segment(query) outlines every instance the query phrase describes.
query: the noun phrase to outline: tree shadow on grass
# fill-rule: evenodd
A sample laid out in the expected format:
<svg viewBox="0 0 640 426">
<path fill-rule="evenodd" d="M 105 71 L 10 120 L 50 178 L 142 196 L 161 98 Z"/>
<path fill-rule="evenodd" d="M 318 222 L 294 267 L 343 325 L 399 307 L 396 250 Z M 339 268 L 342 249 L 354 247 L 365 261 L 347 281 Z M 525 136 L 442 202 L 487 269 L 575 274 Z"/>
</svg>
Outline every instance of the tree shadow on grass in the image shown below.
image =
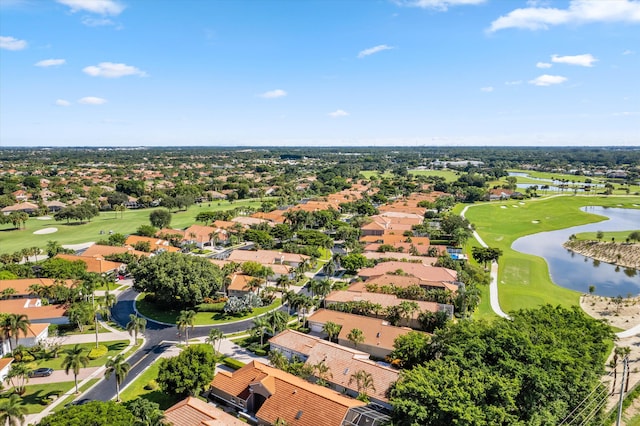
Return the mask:
<svg viewBox="0 0 640 426">
<path fill-rule="evenodd" d="M 140 397 L 159 404 L 161 410 L 165 410 L 173 405 L 184 398 L 178 395 L 169 395 L 164 393 L 160 390 L 155 390 L 144 394 L 139 396 Z"/>
</svg>

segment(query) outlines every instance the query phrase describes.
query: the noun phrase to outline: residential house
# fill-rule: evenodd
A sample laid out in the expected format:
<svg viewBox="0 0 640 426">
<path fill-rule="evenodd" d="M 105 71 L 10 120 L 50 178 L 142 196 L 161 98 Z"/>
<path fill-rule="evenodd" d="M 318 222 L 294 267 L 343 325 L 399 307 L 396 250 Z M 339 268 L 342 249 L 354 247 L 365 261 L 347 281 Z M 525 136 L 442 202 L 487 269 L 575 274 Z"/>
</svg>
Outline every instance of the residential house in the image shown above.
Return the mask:
<svg viewBox="0 0 640 426">
<path fill-rule="evenodd" d="M 230 254 L 227 260 L 239 263 L 243 263 L 249 261 L 257 262 L 267 266 L 280 264 L 281 265 L 287 265 L 294 268 L 298 266 L 309 259 L 311 258 L 305 255 L 288 253 L 269 250 L 233 250 Z"/>
<path fill-rule="evenodd" d="M 65 203 L 58 201 L 53 200 L 55 201 L 46 201 L 43 203 L 44 205 L 50 213 L 55 213 L 63 209 L 67 206 Z"/>
<path fill-rule="evenodd" d="M 218 408 L 211 404 L 194 397 L 188 397 L 165 410 L 165 421 L 174 426 L 245 426 L 248 424 Z"/>
<path fill-rule="evenodd" d="M 9 357 L 7 358 L 0 358 L 0 383 L 3 383 L 6 379 L 9 372 L 11 368 L 11 365 L 14 360 L 14 358 Z"/>
<path fill-rule="evenodd" d="M 10 296 L 12 298 L 22 298 L 32 296 L 34 295 L 29 288 L 33 285 L 38 285 L 46 287 L 52 286 L 56 284 L 61 284 L 67 287 L 71 287 L 75 284 L 73 280 L 57 280 L 46 278 L 26 278 L 22 279 L 0 280 L 0 294 L 11 289 L 13 290 Z"/>
<path fill-rule="evenodd" d="M 170 245 L 169 241 L 155 237 L 148 237 L 133 235 L 129 235 L 126 240 L 125 244 L 133 248 L 136 244 L 143 242 L 149 242 L 150 251 L 153 253 L 170 252 L 177 252 L 181 250 L 176 247 Z"/>
<path fill-rule="evenodd" d="M 9 215 L 14 212 L 23 212 L 31 215 L 36 213 L 39 209 L 38 205 L 28 202 L 19 203 L 9 206 L 5 207 L 0 210 L 4 215 Z"/>
<path fill-rule="evenodd" d="M 110 255 L 127 253 L 136 256 L 143 256 L 147 257 L 150 256 L 150 253 L 135 250 L 131 247 L 109 246 L 105 245 L 93 244 L 81 253 L 82 256 L 88 257 L 103 258 Z"/>
<path fill-rule="evenodd" d="M 66 316 L 67 307 L 63 305 L 52 304 L 50 305 L 43 304 L 40 298 L 18 298 L 16 299 L 10 299 L 0 300 L 0 312 L 11 314 L 26 315 L 32 324 L 39 323 L 65 324 L 69 322 Z"/>
<path fill-rule="evenodd" d="M 405 327 L 396 327 L 391 325 L 385 320 L 373 318 L 325 309 L 319 309 L 306 319 L 312 332 L 324 334 L 323 327 L 327 322 L 331 322 L 341 325 L 342 328 L 338 336 L 338 343 L 343 346 L 354 347 L 372 355 L 377 358 L 383 359 L 393 351 L 393 344 L 396 338 L 400 336 L 409 333 L 412 329 Z M 364 341 L 355 345 L 346 337 L 353 329 L 360 329 L 363 333 Z"/>
<path fill-rule="evenodd" d="M 231 275 L 229 284 L 227 287 L 227 295 L 230 297 L 234 296 L 237 297 L 242 297 L 246 294 L 251 291 L 249 284 L 254 278 L 252 276 L 240 273 L 235 273 Z"/>
<path fill-rule="evenodd" d="M 363 268 L 357 273 L 360 277 L 366 280 L 370 278 L 385 275 L 394 275 L 398 276 L 405 275 L 413 276 L 418 278 L 422 281 L 421 286 L 426 288 L 441 289 L 456 292 L 460 283 L 457 281 L 457 272 L 448 268 L 438 267 L 416 263 L 391 261 L 389 262 L 382 262 L 371 268 Z"/>
<path fill-rule="evenodd" d="M 420 256 L 415 256 L 405 252 L 384 252 L 370 251 L 366 251 L 361 254 L 365 257 L 370 260 L 381 261 L 387 261 L 414 262 L 418 262 L 423 264 L 432 265 L 436 263 L 438 259 L 434 257 Z"/>
<path fill-rule="evenodd" d="M 211 384 L 210 396 L 222 401 L 241 411 L 241 416 L 247 417 L 252 423 L 260 425 L 272 425 L 279 420 L 290 426 L 340 426 L 353 424 L 359 413 L 352 410 L 358 407 L 364 407 L 366 404 L 358 400 L 350 398 L 330 389 L 308 382 L 301 378 L 261 363 L 255 360 L 233 372 L 221 371 L 217 373 Z"/>
<path fill-rule="evenodd" d="M 27 348 L 35 346 L 40 342 L 46 340 L 49 336 L 48 332 L 50 324 L 48 323 L 31 323 L 28 327 L 27 335 L 25 336 L 21 331 L 18 335 L 18 344 Z M 11 351 L 11 345 L 15 345 L 15 337 L 10 334 L 8 338 L 12 340 L 9 343 L 9 340 L 0 341 L 0 356 L 3 356 Z"/>
<path fill-rule="evenodd" d="M 108 261 L 101 257 L 83 256 L 64 254 L 58 254 L 54 257 L 67 260 L 72 262 L 81 261 L 86 264 L 86 271 L 88 272 L 100 274 L 119 273 L 124 271 L 127 267 L 124 263 Z"/>
<path fill-rule="evenodd" d="M 269 339 L 271 351 L 276 350 L 282 352 L 289 360 L 294 356 L 310 367 L 323 363 L 329 368 L 328 374 L 322 374 L 322 380 L 326 381 L 332 389 L 356 398 L 358 394 L 357 385 L 352 378 L 353 374 L 359 371 L 364 371 L 372 376 L 373 389 L 369 389 L 367 393 L 371 401 L 387 409 L 391 409 L 387 392 L 399 376 L 399 371 L 372 361 L 367 353 L 331 342 L 293 330 L 288 329 Z M 317 381 L 319 373 L 315 372 L 314 377 Z"/>
</svg>

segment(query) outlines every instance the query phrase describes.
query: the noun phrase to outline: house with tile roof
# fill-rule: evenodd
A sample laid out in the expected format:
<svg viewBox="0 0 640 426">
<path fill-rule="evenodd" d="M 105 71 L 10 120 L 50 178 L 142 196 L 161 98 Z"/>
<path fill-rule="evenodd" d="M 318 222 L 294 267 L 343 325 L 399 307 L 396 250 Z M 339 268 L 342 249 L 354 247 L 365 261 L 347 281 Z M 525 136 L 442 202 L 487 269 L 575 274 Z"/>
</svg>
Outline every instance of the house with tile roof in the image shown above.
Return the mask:
<svg viewBox="0 0 640 426">
<path fill-rule="evenodd" d="M 9 372 L 11 368 L 11 365 L 14 360 L 14 358 L 9 357 L 7 358 L 0 358 L 0 383 L 3 383 L 6 379 Z"/>
<path fill-rule="evenodd" d="M 346 304 L 352 302 L 368 302 L 382 307 L 383 309 L 399 305 L 403 302 L 413 302 L 417 304 L 418 310 L 412 313 L 408 324 L 403 324 L 415 329 L 421 329 L 421 324 L 419 320 L 420 313 L 425 312 L 430 312 L 434 313 L 442 311 L 446 312 L 451 320 L 455 308 L 451 305 L 425 301 L 402 299 L 393 294 L 379 293 L 363 291 L 354 291 L 350 289 L 348 290 L 339 290 L 333 291 L 326 296 L 324 300 L 325 306 L 340 305 Z M 384 319 L 385 315 L 381 314 L 373 317 L 380 319 Z"/>
<path fill-rule="evenodd" d="M 365 251 L 361 254 L 366 258 L 371 260 L 382 261 L 390 261 L 413 262 L 417 262 L 429 265 L 433 265 L 438 259 L 434 257 L 422 256 L 415 256 L 408 253 L 398 252 L 385 252 L 369 251 Z"/>
<path fill-rule="evenodd" d="M 218 408 L 211 404 L 194 397 L 188 397 L 165 410 L 165 420 L 170 424 L 174 426 L 246 426 L 246 423 Z"/>
<path fill-rule="evenodd" d="M 19 203 L 9 206 L 5 207 L 0 210 L 4 215 L 8 215 L 14 212 L 23 212 L 29 214 L 33 214 L 37 212 L 39 207 L 35 204 L 28 202 Z"/>
<path fill-rule="evenodd" d="M 409 327 L 397 327 L 393 326 L 386 321 L 382 319 L 371 318 L 327 309 L 319 309 L 307 318 L 310 330 L 315 333 L 326 335 L 323 330 L 323 326 L 328 322 L 332 322 L 342 326 L 342 328 L 338 336 L 338 343 L 341 345 L 358 349 L 370 354 L 377 358 L 383 359 L 393 351 L 393 344 L 396 338 L 412 331 Z M 364 341 L 355 345 L 347 338 L 348 335 L 352 329 L 360 329 L 363 333 Z"/>
<path fill-rule="evenodd" d="M 350 398 L 330 389 L 308 382 L 301 378 L 266 365 L 254 360 L 234 372 L 222 371 L 218 372 L 211 383 L 210 396 L 224 402 L 242 412 L 254 423 L 260 425 L 272 425 L 280 420 L 291 426 L 340 426 L 352 424 L 358 418 L 358 413 L 351 410 L 360 407 L 367 405 L 359 400 Z"/>
<path fill-rule="evenodd" d="M 117 273 L 124 271 L 127 267 L 124 263 L 108 261 L 101 257 L 83 256 L 58 253 L 55 257 L 67 260 L 72 262 L 81 261 L 86 264 L 86 271 L 88 272 L 100 274 Z"/>
<path fill-rule="evenodd" d="M 36 346 L 40 342 L 45 341 L 49 336 L 48 332 L 50 324 L 48 323 L 31 323 L 28 327 L 26 337 L 21 331 L 18 335 L 18 344 L 27 348 Z M 11 345 L 15 345 L 15 337 L 10 332 L 9 337 L 12 341 L 6 340 L 0 341 L 0 356 L 3 356 L 11 351 Z"/>
<path fill-rule="evenodd" d="M 42 303 L 41 299 L 37 298 L 16 298 L 10 299 L 0 300 L 0 312 L 11 314 L 26 315 L 32 324 L 37 323 L 68 324 L 68 319 L 66 313 L 67 309 L 65 305 L 53 304 L 48 305 Z"/>
<path fill-rule="evenodd" d="M 448 268 L 431 266 L 418 263 L 392 261 L 390 262 L 382 262 L 371 268 L 364 268 L 359 271 L 358 275 L 365 280 L 384 275 L 394 275 L 398 276 L 405 275 L 416 277 L 422 281 L 421 287 L 453 291 L 457 291 L 459 283 L 457 279 L 457 272 Z"/>
<path fill-rule="evenodd" d="M 33 285 L 38 285 L 48 287 L 58 284 L 61 284 L 69 288 L 74 285 L 74 280 L 57 280 L 46 278 L 20 278 L 22 279 L 0 280 L 0 293 L 8 289 L 13 289 L 14 291 L 11 295 L 12 298 L 26 297 L 34 295 L 29 288 Z"/>
<path fill-rule="evenodd" d="M 181 250 L 176 247 L 171 246 L 169 241 L 155 237 L 149 237 L 134 235 L 129 235 L 126 240 L 125 244 L 133 248 L 136 244 L 143 242 L 149 242 L 150 251 L 153 253 L 170 252 L 177 252 Z"/>
<path fill-rule="evenodd" d="M 131 247 L 126 246 L 122 247 L 118 246 L 110 246 L 97 244 L 93 244 L 81 253 L 82 256 L 92 257 L 99 258 L 103 258 L 110 255 L 127 253 L 136 256 L 142 256 L 149 257 L 150 253 L 135 250 Z"/>
<path fill-rule="evenodd" d="M 315 336 L 307 335 L 291 329 L 288 329 L 269 339 L 270 349 L 282 352 L 289 360 L 294 356 L 309 366 L 314 366 L 323 363 L 329 368 L 329 374 L 324 374 L 323 379 L 336 391 L 347 394 L 355 398 L 359 393 L 356 384 L 350 377 L 358 371 L 364 371 L 372 376 L 373 386 L 367 393 L 372 402 L 376 403 L 387 409 L 392 409 L 386 393 L 399 376 L 399 370 L 384 366 L 369 359 L 369 354 L 358 350 L 327 341 Z"/>
<path fill-rule="evenodd" d="M 275 250 L 233 250 L 230 254 L 227 260 L 239 263 L 243 263 L 249 261 L 257 262 L 266 266 L 275 265 L 287 265 L 294 268 L 311 258 L 305 255 L 274 251 Z"/>
</svg>

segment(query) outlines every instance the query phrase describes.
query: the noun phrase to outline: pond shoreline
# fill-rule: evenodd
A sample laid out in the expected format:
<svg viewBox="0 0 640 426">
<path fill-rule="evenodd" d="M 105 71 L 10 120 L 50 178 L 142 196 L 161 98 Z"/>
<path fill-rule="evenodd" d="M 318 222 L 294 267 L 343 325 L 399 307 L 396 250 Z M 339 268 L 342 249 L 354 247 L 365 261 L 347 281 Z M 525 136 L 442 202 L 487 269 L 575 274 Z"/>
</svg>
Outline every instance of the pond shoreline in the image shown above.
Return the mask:
<svg viewBox="0 0 640 426">
<path fill-rule="evenodd" d="M 626 268 L 636 269 L 640 270 L 640 244 L 619 243 L 613 242 L 585 241 L 576 240 L 578 241 L 567 241 L 562 245 L 566 249 L 584 256 L 603 262 Z"/>
</svg>

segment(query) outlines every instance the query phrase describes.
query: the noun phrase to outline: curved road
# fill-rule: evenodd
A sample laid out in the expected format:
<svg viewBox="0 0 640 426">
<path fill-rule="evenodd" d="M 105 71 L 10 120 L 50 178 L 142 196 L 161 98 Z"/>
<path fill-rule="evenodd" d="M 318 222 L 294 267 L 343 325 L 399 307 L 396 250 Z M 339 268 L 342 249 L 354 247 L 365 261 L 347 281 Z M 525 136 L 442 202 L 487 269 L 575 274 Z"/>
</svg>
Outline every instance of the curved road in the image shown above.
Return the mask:
<svg viewBox="0 0 640 426">
<path fill-rule="evenodd" d="M 135 379 L 145 369 L 155 361 L 160 355 L 178 342 L 178 331 L 176 326 L 168 326 L 157 323 L 152 320 L 148 320 L 145 333 L 145 342 L 142 347 L 133 354 L 127 361 L 131 366 L 129 373 L 121 385 L 121 388 Z M 132 289 L 128 289 L 120 294 L 117 301 L 112 310 L 112 319 L 123 327 L 130 321 L 129 315 L 134 313 L 134 301 L 138 293 Z M 246 330 L 252 326 L 253 318 L 241 321 L 214 326 L 196 327 L 188 333 L 190 338 L 207 336 L 212 328 L 220 329 L 224 333 L 234 333 Z M 115 397 L 115 378 L 111 378 L 102 380 L 82 396 L 81 400 L 98 400 L 107 401 Z"/>
</svg>

